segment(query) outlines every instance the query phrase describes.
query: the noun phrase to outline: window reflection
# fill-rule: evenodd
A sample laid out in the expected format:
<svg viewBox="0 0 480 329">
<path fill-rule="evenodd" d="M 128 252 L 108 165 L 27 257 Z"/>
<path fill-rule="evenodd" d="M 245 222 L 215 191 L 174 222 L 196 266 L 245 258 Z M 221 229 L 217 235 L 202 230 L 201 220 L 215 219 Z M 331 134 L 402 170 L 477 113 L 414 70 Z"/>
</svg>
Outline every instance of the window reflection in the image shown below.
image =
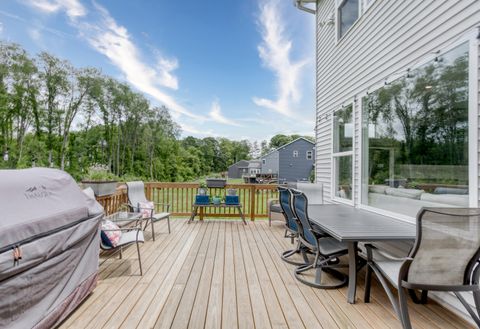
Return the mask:
<svg viewBox="0 0 480 329">
<path fill-rule="evenodd" d="M 344 0 L 339 6 L 338 10 L 339 26 L 339 32 L 341 38 L 346 32 L 355 22 L 359 16 L 359 0 Z"/>
<path fill-rule="evenodd" d="M 362 203 L 387 210 L 412 216 L 423 206 L 468 206 L 468 44 L 464 44 L 410 73 L 410 77 L 401 78 L 362 99 Z"/>
</svg>

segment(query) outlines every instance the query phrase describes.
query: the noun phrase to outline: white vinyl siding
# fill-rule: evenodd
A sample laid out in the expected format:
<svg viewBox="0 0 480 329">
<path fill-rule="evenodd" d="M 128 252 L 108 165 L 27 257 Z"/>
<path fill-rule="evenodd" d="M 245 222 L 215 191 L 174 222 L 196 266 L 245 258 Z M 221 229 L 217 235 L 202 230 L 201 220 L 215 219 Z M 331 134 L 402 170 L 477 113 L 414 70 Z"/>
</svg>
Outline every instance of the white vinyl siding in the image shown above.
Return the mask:
<svg viewBox="0 0 480 329">
<path fill-rule="evenodd" d="M 480 1 L 476 0 L 451 1 L 447 0 L 383 1 L 374 1 L 342 38 L 337 41 L 336 26 L 320 24 L 329 18 L 337 9 L 335 0 L 318 0 L 317 5 L 316 60 L 317 64 L 316 77 L 317 83 L 316 88 L 316 181 L 323 184 L 325 201 L 331 200 L 332 150 L 332 131 L 331 118 L 333 111 L 342 106 L 347 99 L 355 99 L 354 106 L 355 118 L 361 118 L 361 96 L 383 85 L 385 80 L 391 81 L 406 73 L 406 69 L 418 67 L 421 61 L 435 58 L 434 52 L 447 50 L 454 43 L 463 38 L 467 39 L 467 33 L 478 33 L 476 27 L 480 25 Z M 354 171 L 353 187 L 355 204 L 359 205 L 361 146 L 357 141 L 353 149 Z M 473 97 L 473 110 L 478 112 L 480 105 L 479 81 L 480 73 L 479 65 L 480 57 L 472 64 L 477 66 L 477 82 L 475 96 L 471 93 L 468 97 Z M 466 312 L 455 299 L 449 295 L 443 297 L 443 302 L 452 305 L 460 312 Z M 480 157 L 479 128 L 476 129 L 475 140 L 469 142 Z M 471 184 L 477 184 L 476 201 L 480 194 L 479 163 Z M 360 142 L 361 120 L 354 120 L 354 135 L 356 140 Z M 480 124 L 478 115 L 475 121 Z"/>
</svg>

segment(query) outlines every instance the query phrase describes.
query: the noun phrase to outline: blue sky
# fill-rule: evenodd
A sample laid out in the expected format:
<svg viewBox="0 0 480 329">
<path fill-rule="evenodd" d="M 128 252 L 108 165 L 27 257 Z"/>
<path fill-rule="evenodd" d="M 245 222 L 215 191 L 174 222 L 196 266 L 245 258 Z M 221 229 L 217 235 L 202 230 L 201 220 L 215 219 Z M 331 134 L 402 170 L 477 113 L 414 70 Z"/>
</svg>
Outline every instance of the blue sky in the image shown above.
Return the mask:
<svg viewBox="0 0 480 329">
<path fill-rule="evenodd" d="M 99 68 L 106 74 L 128 83 L 136 90 L 146 95 L 154 105 L 167 105 L 174 119 L 182 127 L 183 135 L 225 137 L 236 139 L 264 140 L 278 133 L 290 134 L 295 133 L 313 135 L 315 109 L 314 16 L 297 10 L 289 0 L 252 0 L 230 1 L 210 0 L 206 1 L 190 0 L 181 1 L 137 0 L 5 0 L 0 3 L 0 36 L 2 40 L 18 43 L 33 54 L 46 50 L 61 58 L 67 59 L 78 67 L 92 66 Z"/>
</svg>

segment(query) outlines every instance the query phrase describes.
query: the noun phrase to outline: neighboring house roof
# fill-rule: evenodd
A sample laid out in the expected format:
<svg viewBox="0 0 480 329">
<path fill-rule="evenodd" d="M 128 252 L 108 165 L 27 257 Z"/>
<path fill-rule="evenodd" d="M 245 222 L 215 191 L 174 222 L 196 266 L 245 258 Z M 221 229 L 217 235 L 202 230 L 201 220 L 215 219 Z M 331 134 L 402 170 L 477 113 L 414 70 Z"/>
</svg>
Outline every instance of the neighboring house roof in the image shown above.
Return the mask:
<svg viewBox="0 0 480 329">
<path fill-rule="evenodd" d="M 249 161 L 247 160 L 241 160 L 229 166 L 228 168 L 230 168 L 236 165 L 238 165 L 239 168 L 246 168 L 248 167 Z"/>
<path fill-rule="evenodd" d="M 300 137 L 296 139 L 273 150 L 266 154 L 260 157 L 263 158 L 264 158 L 275 152 L 277 152 L 291 144 L 292 144 L 300 140 L 303 140 L 313 145 L 314 147 L 315 143 L 303 137 Z"/>
</svg>

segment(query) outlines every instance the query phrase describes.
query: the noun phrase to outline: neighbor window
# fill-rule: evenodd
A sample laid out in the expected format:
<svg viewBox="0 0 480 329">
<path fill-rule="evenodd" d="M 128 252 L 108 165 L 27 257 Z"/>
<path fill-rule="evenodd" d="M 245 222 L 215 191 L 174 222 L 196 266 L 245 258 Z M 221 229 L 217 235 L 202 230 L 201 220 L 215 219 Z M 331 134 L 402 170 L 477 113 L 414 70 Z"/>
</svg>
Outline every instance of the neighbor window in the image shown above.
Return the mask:
<svg viewBox="0 0 480 329">
<path fill-rule="evenodd" d="M 468 43 L 461 45 L 419 68 L 410 72 L 408 76 L 397 80 L 367 96 L 362 99 L 362 203 L 377 208 L 414 217 L 422 206 L 432 207 L 451 206 L 469 207 L 468 156 L 468 91 L 469 87 L 468 68 Z"/>
<path fill-rule="evenodd" d="M 262 164 L 265 165 L 266 163 L 266 159 L 262 159 Z"/>
<path fill-rule="evenodd" d="M 353 152 L 353 106 L 350 105 L 335 112 L 333 118 L 333 178 L 334 198 L 338 198 L 352 200 L 353 196 L 352 190 L 353 180 L 352 162 Z"/>
<path fill-rule="evenodd" d="M 294 150 L 293 153 L 293 157 L 298 157 L 298 150 Z"/>
<path fill-rule="evenodd" d="M 359 17 L 359 8 L 360 10 L 359 1 L 361 0 L 343 0 L 339 2 L 338 9 L 338 30 L 339 38 L 341 38 L 355 22 Z"/>
<path fill-rule="evenodd" d="M 313 158 L 313 151 L 307 151 L 306 154 L 306 159 L 308 160 L 312 160 Z"/>
</svg>

